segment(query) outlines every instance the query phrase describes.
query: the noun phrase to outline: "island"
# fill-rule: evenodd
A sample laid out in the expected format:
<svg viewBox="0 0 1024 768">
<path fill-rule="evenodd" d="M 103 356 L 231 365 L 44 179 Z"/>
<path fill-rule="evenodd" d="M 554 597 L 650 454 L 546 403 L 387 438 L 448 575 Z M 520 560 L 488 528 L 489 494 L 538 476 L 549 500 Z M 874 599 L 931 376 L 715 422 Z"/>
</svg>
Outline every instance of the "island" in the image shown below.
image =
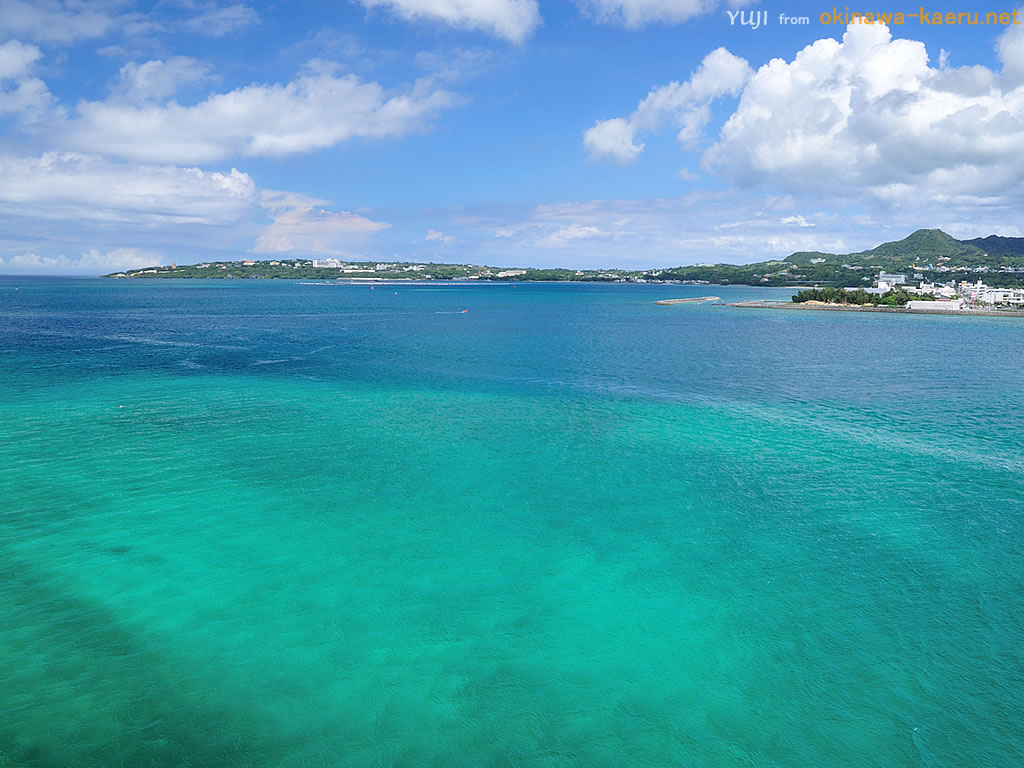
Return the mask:
<svg viewBox="0 0 1024 768">
<path fill-rule="evenodd" d="M 698 263 L 693 265 L 641 270 L 611 269 L 591 270 L 402 262 L 346 261 L 333 258 L 211 261 L 188 265 L 154 266 L 108 274 L 104 277 L 123 279 L 186 279 L 191 278 L 340 280 L 349 281 L 440 280 L 506 282 L 550 281 L 659 283 L 701 285 L 746 285 L 772 287 L 842 288 L 855 290 L 872 286 L 878 272 L 904 275 L 915 281 L 940 284 L 982 280 L 992 288 L 1024 287 L 1024 237 L 991 236 L 960 241 L 939 229 L 921 229 L 898 241 L 884 243 L 866 251 L 854 253 L 795 252 L 784 259 L 746 264 Z"/>
</svg>

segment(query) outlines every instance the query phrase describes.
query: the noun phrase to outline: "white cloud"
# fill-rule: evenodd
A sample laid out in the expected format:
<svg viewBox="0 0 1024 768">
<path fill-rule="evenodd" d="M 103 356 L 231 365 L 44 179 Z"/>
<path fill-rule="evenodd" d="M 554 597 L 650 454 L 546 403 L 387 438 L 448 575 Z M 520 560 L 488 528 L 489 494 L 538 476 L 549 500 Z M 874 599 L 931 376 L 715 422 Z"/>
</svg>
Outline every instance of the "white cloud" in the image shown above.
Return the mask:
<svg viewBox="0 0 1024 768">
<path fill-rule="evenodd" d="M 0 242 L 8 252 L 17 249 L 25 252 L 2 263 L 22 271 L 67 271 L 72 268 L 101 272 L 159 262 L 154 253 L 181 253 L 184 247 L 195 259 L 214 252 L 233 252 L 250 247 L 254 253 L 309 253 L 342 254 L 346 248 L 360 244 L 366 236 L 392 226 L 357 213 L 330 211 L 323 207 L 329 202 L 293 193 L 259 189 L 250 175 L 236 169 L 225 172 L 171 166 L 139 165 L 74 153 L 48 153 L 31 158 L 0 154 L 0 215 L 6 226 Z M 65 257 L 83 242 L 96 248 L 80 258 Z M 142 240 L 148 245 L 145 251 L 124 250 L 123 243 Z"/>
<path fill-rule="evenodd" d="M 612 236 L 595 225 L 573 223 L 566 227 L 560 228 L 548 235 L 543 242 L 547 244 L 556 245 L 563 245 L 572 241 L 587 240 L 598 238 L 604 238 Z"/>
<path fill-rule="evenodd" d="M 482 236 L 500 244 L 499 248 L 511 247 L 518 248 L 556 250 L 574 254 L 600 241 L 602 249 L 607 243 L 629 240 L 639 234 L 632 228 L 633 214 L 620 210 L 616 216 L 609 215 L 604 201 L 594 201 L 590 203 L 558 203 L 539 205 L 529 209 L 524 218 L 511 221 L 500 221 L 504 225 L 495 229 L 496 220 L 479 221 Z"/>
<path fill-rule="evenodd" d="M 998 56 L 1003 66 L 1002 73 L 1008 86 L 1018 86 L 1024 84 L 1024 26 L 1011 26 L 998 38 L 996 48 Z M 1024 7 L 1019 13 L 1024 16 Z"/>
<path fill-rule="evenodd" d="M 55 100 L 43 81 L 37 78 L 29 78 L 17 83 L 14 88 L 0 90 L 0 114 L 9 113 L 16 114 L 22 123 L 40 123 L 51 114 L 51 109 L 54 105 Z"/>
<path fill-rule="evenodd" d="M 621 117 L 598 121 L 584 133 L 584 145 L 592 159 L 609 159 L 622 165 L 630 164 L 637 158 L 644 148 L 644 143 L 636 144 L 634 140 L 636 131 L 635 124 Z"/>
<path fill-rule="evenodd" d="M 327 148 L 354 138 L 398 137 L 423 128 L 438 111 L 459 101 L 455 96 L 420 80 L 411 88 L 391 92 L 374 82 L 362 83 L 354 75 L 336 76 L 329 64 L 314 61 L 300 76 L 285 85 L 252 85 L 222 94 L 215 94 L 198 104 L 186 107 L 177 103 L 131 105 L 119 100 L 79 103 L 77 118 L 66 122 L 62 128 L 63 143 L 80 150 L 148 162 L 188 164 L 214 162 L 233 155 L 256 156 L 284 156 Z"/>
<path fill-rule="evenodd" d="M 1000 88 L 996 74 L 983 67 L 931 68 L 923 42 L 892 38 L 885 25 L 856 25 L 849 26 L 841 42 L 824 38 L 801 50 L 790 63 L 778 58 L 761 67 L 746 86 L 736 110 L 723 127 L 718 142 L 705 153 L 703 165 L 742 185 L 764 184 L 800 193 L 873 198 L 907 205 L 923 197 L 948 204 L 961 200 L 994 203 L 1009 195 L 1019 195 L 1024 168 L 1024 88 Z M 1012 73 L 1016 65 L 1011 44 L 1003 64 Z"/>
<path fill-rule="evenodd" d="M 5 258 L 0 258 L 0 266 L 6 271 L 18 273 L 40 273 L 63 274 L 74 273 L 99 274 L 165 263 L 163 255 L 157 252 L 127 247 L 122 247 L 103 252 L 93 247 L 78 257 L 69 257 L 63 254 L 52 256 L 41 256 L 31 251 Z"/>
<path fill-rule="evenodd" d="M 259 23 L 259 14 L 251 7 L 239 3 L 221 8 L 212 7 L 204 13 L 189 20 L 185 25 L 192 31 L 214 37 L 222 37 Z"/>
<path fill-rule="evenodd" d="M 157 20 L 150 15 L 139 13 L 127 13 L 115 18 L 118 30 L 129 37 L 137 37 L 155 35 L 170 31 L 171 27 L 167 23 Z"/>
<path fill-rule="evenodd" d="M 36 64 L 42 56 L 40 49 L 36 46 L 13 40 L 0 45 L 0 114 L 15 114 L 21 123 L 38 123 L 53 115 L 55 100 L 44 82 L 33 75 Z"/>
<path fill-rule="evenodd" d="M 181 86 L 189 83 L 200 82 L 208 77 L 207 67 L 196 59 L 180 56 L 162 60 L 151 60 L 141 64 L 131 61 L 121 67 L 118 80 L 113 90 L 115 98 L 121 98 L 130 103 L 137 104 L 164 100 L 174 95 Z"/>
<path fill-rule="evenodd" d="M 87 3 L 74 0 L 33 0 L 29 3 L 22 0 L 0 0 L 0 37 L 13 37 L 38 41 L 67 43 L 103 35 L 114 25 L 114 19 L 110 11 L 112 4 L 94 0 Z"/>
<path fill-rule="evenodd" d="M 42 56 L 40 49 L 34 45 L 26 44 L 16 40 L 10 40 L 0 46 L 0 80 L 19 80 L 25 78 L 32 72 L 34 65 Z"/>
<path fill-rule="evenodd" d="M 536 0 L 357 0 L 366 8 L 386 8 L 400 18 L 412 21 L 422 20 L 439 22 L 458 28 L 480 30 L 520 44 L 540 22 L 540 16 Z"/>
<path fill-rule="evenodd" d="M 103 252 L 95 248 L 91 248 L 80 256 L 76 263 L 82 269 L 122 270 L 166 263 L 164 255 L 154 251 L 136 248 L 123 247 Z"/>
<path fill-rule="evenodd" d="M 273 222 L 261 235 L 252 249 L 252 253 L 283 253 L 300 252 L 330 255 L 347 255 L 345 248 L 362 240 L 365 235 L 391 227 L 389 223 L 376 221 L 348 211 L 332 212 L 318 206 L 321 202 L 294 196 L 271 194 L 264 195 L 263 205 L 272 210 Z"/>
<path fill-rule="evenodd" d="M 972 199 L 937 201 L 920 195 L 901 200 L 899 205 L 862 205 L 857 201 L 826 200 L 821 194 L 806 199 L 790 194 L 766 194 L 762 188 L 734 189 L 697 189 L 677 198 L 598 200 L 553 203 L 528 207 L 485 205 L 449 209 L 445 230 L 458 234 L 458 242 L 476 263 L 578 268 L 595 267 L 649 268 L 711 262 L 742 263 L 784 258 L 794 251 L 856 252 L 904 237 L 922 227 L 937 227 L 960 239 L 995 234 L 1018 236 L 1020 227 L 1006 223 L 1018 221 L 1020 205 L 1003 202 L 981 204 Z"/>
<path fill-rule="evenodd" d="M 199 169 L 168 166 L 142 166 L 111 162 L 100 157 L 71 153 L 50 153 L 34 157 L 0 155 L 0 212 L 10 216 L 59 221 L 121 223 L 139 227 L 188 224 L 223 225 L 235 222 L 258 205 L 256 187 L 249 175 L 233 169 L 228 173 L 206 172 Z"/>
<path fill-rule="evenodd" d="M 414 59 L 417 66 L 429 72 L 431 77 L 437 82 L 454 82 L 478 76 L 490 68 L 495 58 L 495 52 L 479 47 L 466 48 L 456 48 L 445 52 L 425 51 L 417 53 Z"/>
<path fill-rule="evenodd" d="M 679 171 L 677 175 L 681 180 L 686 181 L 694 181 L 700 178 L 699 174 L 695 173 L 691 171 L 686 167 L 682 167 Z"/>
<path fill-rule="evenodd" d="M 723 47 L 709 53 L 688 80 L 682 83 L 675 82 L 653 89 L 638 105 L 629 118 L 615 118 L 598 122 L 584 133 L 584 144 L 592 158 L 606 158 L 622 164 L 632 163 L 644 148 L 644 143 L 636 143 L 636 133 L 656 131 L 666 119 L 673 121 L 678 128 L 677 139 L 685 146 L 690 146 L 698 139 L 710 117 L 710 105 L 713 100 L 722 96 L 739 93 L 753 72 L 745 59 L 735 56 Z"/>
<path fill-rule="evenodd" d="M 429 229 L 424 239 L 427 241 L 439 242 L 443 244 L 451 243 L 454 239 L 454 237 L 433 229 Z"/>
<path fill-rule="evenodd" d="M 713 0 L 576 0 L 583 13 L 602 23 L 616 24 L 635 29 L 653 23 L 678 24 L 696 16 L 716 10 L 721 5 Z M 737 7 L 747 4 L 742 0 L 727 3 L 732 7 Z"/>
<path fill-rule="evenodd" d="M 780 223 L 784 225 L 794 225 L 800 227 L 813 227 L 814 225 L 806 220 L 805 216 L 799 215 L 784 216 L 780 219 Z"/>
</svg>

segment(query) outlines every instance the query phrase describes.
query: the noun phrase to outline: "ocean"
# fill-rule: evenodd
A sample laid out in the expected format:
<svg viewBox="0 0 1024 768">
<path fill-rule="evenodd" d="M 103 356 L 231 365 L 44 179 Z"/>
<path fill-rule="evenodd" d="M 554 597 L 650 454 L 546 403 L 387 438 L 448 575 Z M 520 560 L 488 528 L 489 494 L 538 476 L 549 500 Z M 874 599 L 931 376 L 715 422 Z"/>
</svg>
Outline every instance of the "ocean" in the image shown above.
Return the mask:
<svg viewBox="0 0 1024 768">
<path fill-rule="evenodd" d="M 3 768 L 238 766 L 288 768 L 363 766 L 1020 767 L 1024 751 L 1024 319 L 777 311 L 702 305 L 655 306 L 655 299 L 715 294 L 726 300 L 785 298 L 791 291 L 743 287 L 559 284 L 312 285 L 288 281 L 132 281 L 9 277 L 0 279 L 0 762 Z"/>
</svg>

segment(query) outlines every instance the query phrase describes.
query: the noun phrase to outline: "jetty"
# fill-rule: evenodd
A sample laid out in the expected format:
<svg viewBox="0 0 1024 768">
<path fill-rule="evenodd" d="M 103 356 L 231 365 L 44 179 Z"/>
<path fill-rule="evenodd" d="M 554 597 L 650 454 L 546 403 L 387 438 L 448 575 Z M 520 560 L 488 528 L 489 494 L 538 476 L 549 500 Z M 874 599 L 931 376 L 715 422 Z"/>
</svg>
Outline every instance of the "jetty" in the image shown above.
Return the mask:
<svg viewBox="0 0 1024 768">
<path fill-rule="evenodd" d="M 653 302 L 658 305 L 671 305 L 685 303 L 698 303 L 710 301 L 718 301 L 721 299 L 716 296 L 706 296 L 702 297 L 683 298 L 671 299 L 664 299 Z"/>
</svg>

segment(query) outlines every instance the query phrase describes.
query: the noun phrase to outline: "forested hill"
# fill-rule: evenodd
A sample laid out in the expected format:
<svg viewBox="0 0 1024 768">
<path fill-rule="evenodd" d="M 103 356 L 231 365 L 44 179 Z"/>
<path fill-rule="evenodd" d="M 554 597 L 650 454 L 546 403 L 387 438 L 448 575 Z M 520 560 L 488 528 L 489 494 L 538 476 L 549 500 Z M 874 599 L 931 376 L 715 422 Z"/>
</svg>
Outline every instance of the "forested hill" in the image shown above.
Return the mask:
<svg viewBox="0 0 1024 768">
<path fill-rule="evenodd" d="M 1024 238 L 992 236 L 961 241 L 938 229 L 920 229 L 902 240 L 884 243 L 866 251 L 846 254 L 834 254 L 814 252 L 797 252 L 786 258 L 789 263 L 801 266 L 810 264 L 849 265 L 899 271 L 946 267 L 985 267 L 996 269 L 1006 266 L 1024 266 Z"/>
<path fill-rule="evenodd" d="M 1008 255 L 1015 255 L 1019 256 L 1024 255 L 1024 237 L 1006 237 L 995 235 L 991 235 L 983 238 L 977 238 L 961 241 L 967 244 L 973 245 L 986 252 L 991 256 Z"/>
</svg>

